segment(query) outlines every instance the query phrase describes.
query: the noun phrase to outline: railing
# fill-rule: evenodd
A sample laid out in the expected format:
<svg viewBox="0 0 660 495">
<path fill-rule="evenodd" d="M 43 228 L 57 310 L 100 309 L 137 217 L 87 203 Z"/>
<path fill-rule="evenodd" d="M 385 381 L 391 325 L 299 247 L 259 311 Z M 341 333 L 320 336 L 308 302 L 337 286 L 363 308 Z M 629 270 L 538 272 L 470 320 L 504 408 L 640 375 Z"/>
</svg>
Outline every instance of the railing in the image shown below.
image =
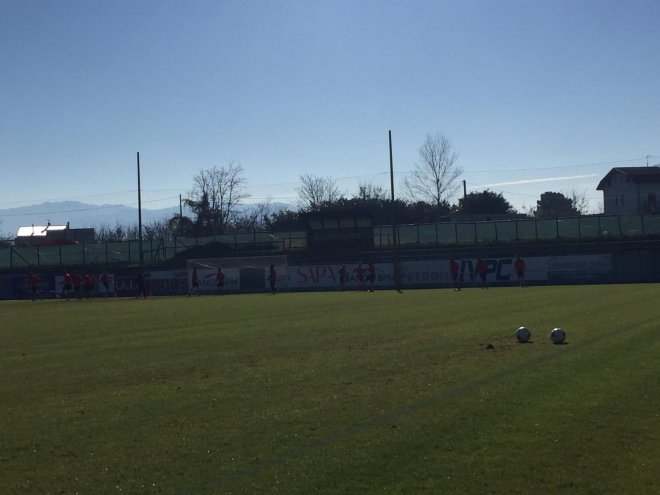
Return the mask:
<svg viewBox="0 0 660 495">
<path fill-rule="evenodd" d="M 523 219 L 483 222 L 403 225 L 396 227 L 400 247 L 484 244 L 526 241 L 541 241 L 595 239 L 615 239 L 660 236 L 660 215 L 628 215 L 624 216 L 588 216 L 552 219 Z M 64 266 L 122 264 L 133 264 L 139 262 L 139 240 L 125 242 L 85 243 L 71 245 L 0 248 L 0 269 L 27 268 L 37 266 Z M 188 249 L 213 243 L 221 244 L 224 250 L 242 251 L 254 249 L 267 250 L 274 253 L 307 250 L 307 234 L 303 232 L 257 233 L 223 235 L 195 238 L 180 237 L 172 241 L 143 241 L 143 258 L 146 263 L 165 261 Z M 389 248 L 392 244 L 392 226 L 379 226 L 373 228 L 374 248 Z"/>
<path fill-rule="evenodd" d="M 140 260 L 140 244 L 138 240 L 121 242 L 87 243 L 53 246 L 33 246 L 0 248 L 0 269 L 28 268 L 38 266 L 77 266 L 81 265 L 134 264 Z M 258 233 L 212 236 L 200 238 L 187 238 L 181 237 L 171 241 L 161 240 L 143 240 L 142 245 L 143 260 L 147 263 L 163 261 L 174 258 L 177 254 L 193 247 L 217 243 L 222 245 L 223 249 L 242 251 L 253 249 L 262 249 L 274 252 L 283 252 L 307 249 L 307 238 L 305 232 L 286 232 L 284 233 Z"/>
<path fill-rule="evenodd" d="M 443 223 L 403 225 L 397 227 L 398 246 L 425 246 L 460 245 L 533 241 L 573 240 L 586 239 L 617 239 L 647 236 L 660 236 L 660 215 L 643 215 L 607 216 L 596 215 L 567 218 L 547 219 L 522 219 L 482 222 L 458 223 Z M 389 248 L 392 244 L 392 226 L 380 226 L 374 228 L 374 248 Z"/>
</svg>

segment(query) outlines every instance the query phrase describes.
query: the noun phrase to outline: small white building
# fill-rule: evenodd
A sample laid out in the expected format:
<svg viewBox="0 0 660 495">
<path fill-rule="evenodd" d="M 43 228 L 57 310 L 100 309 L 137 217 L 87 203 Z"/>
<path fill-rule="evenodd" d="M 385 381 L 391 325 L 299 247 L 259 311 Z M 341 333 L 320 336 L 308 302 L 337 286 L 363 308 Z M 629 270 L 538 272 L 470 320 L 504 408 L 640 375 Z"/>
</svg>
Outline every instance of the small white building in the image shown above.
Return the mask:
<svg viewBox="0 0 660 495">
<path fill-rule="evenodd" d="M 598 184 L 597 189 L 603 191 L 604 201 L 604 213 L 609 215 L 640 214 L 649 214 L 660 212 L 660 165 L 650 167 L 624 167 L 614 168 L 608 172 Z"/>
<path fill-rule="evenodd" d="M 94 242 L 94 228 L 71 229 L 68 223 L 65 225 L 53 225 L 49 223 L 46 225 L 33 225 L 20 227 L 14 241 L 16 246 L 47 246 L 73 244 L 81 242 Z"/>
</svg>

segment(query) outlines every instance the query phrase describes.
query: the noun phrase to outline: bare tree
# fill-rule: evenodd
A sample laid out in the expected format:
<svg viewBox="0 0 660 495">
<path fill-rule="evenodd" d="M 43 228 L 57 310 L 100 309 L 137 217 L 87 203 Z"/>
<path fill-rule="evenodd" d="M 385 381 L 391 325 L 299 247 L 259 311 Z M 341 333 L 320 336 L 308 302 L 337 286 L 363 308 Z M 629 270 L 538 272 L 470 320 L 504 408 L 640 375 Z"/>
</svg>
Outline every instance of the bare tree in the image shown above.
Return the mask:
<svg viewBox="0 0 660 495">
<path fill-rule="evenodd" d="M 324 203 L 329 203 L 334 202 L 340 199 L 342 195 L 338 188 L 335 180 L 331 177 L 320 177 L 307 174 L 299 176 L 300 184 L 296 189 L 299 197 L 299 206 L 304 209 L 318 209 Z"/>
<path fill-rule="evenodd" d="M 272 213 L 272 206 L 270 198 L 268 198 L 263 202 L 257 203 L 248 206 L 241 211 L 237 213 L 232 223 L 234 228 L 237 232 L 253 232 L 267 230 L 266 220 Z"/>
<path fill-rule="evenodd" d="M 120 223 L 118 220 L 114 227 L 107 224 L 101 225 L 95 229 L 95 238 L 97 242 L 120 242 L 130 240 L 137 239 L 137 231 L 139 230 L 137 224 L 129 225 Z"/>
<path fill-rule="evenodd" d="M 586 196 L 586 190 L 579 192 L 574 189 L 572 189 L 569 196 L 572 202 L 574 207 L 580 215 L 584 215 L 589 213 L 589 201 Z"/>
<path fill-rule="evenodd" d="M 359 185 L 359 191 L 357 196 L 355 197 L 364 201 L 375 199 L 376 200 L 382 200 L 387 199 L 387 195 L 385 189 L 381 186 L 377 186 L 370 182 L 361 182 Z"/>
<path fill-rule="evenodd" d="M 244 171 L 241 165 L 236 165 L 233 161 L 229 161 L 228 166 L 221 168 L 214 167 L 210 169 L 201 170 L 193 179 L 193 188 L 185 202 L 197 216 L 196 223 L 200 234 L 223 234 L 241 201 L 250 196 L 245 192 L 246 180 L 243 175 Z"/>
<path fill-rule="evenodd" d="M 410 176 L 404 180 L 404 187 L 409 196 L 413 199 L 423 200 L 438 206 L 444 201 L 447 201 L 453 197 L 460 186 L 458 181 L 463 172 L 462 168 L 456 165 L 458 156 L 452 149 L 451 143 L 444 135 L 438 134 L 434 135 L 428 134 L 424 142 L 419 149 L 419 162 L 415 166 Z"/>
</svg>

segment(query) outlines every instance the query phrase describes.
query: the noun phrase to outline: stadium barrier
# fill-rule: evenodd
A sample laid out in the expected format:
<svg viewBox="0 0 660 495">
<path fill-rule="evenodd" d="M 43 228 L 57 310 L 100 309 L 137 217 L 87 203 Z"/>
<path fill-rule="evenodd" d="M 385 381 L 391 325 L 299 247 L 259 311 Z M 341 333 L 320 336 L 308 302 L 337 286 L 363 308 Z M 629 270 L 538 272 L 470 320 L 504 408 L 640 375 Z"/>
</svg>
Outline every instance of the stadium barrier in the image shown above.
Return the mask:
<svg viewBox="0 0 660 495">
<path fill-rule="evenodd" d="M 568 218 L 544 219 L 520 219 L 479 222 L 418 224 L 397 226 L 398 245 L 403 248 L 485 244 L 533 241 L 549 241 L 607 239 L 630 239 L 660 235 L 660 215 L 634 215 L 616 216 L 594 215 Z M 139 240 L 121 242 L 89 243 L 55 246 L 8 247 L 0 248 L 0 270 L 22 269 L 31 267 L 129 264 L 136 263 L 140 260 Z M 178 237 L 173 240 L 145 240 L 142 247 L 144 262 L 149 263 L 166 261 L 189 249 L 214 243 L 219 244 L 229 252 L 240 256 L 242 252 L 250 250 L 261 250 L 277 253 L 306 250 L 308 245 L 306 231 L 269 233 L 261 232 L 200 237 Z M 392 226 L 373 226 L 374 249 L 391 249 L 393 245 Z"/>
<path fill-rule="evenodd" d="M 402 247 L 413 246 L 430 246 L 486 244 L 525 241 L 549 241 L 593 239 L 622 239 L 652 236 L 660 236 L 660 215 L 636 215 L 614 216 L 595 215 L 566 218 L 540 219 L 519 219 L 482 222 L 418 224 L 397 226 L 398 245 Z M 391 248 L 393 244 L 393 226 L 380 226 L 374 228 L 374 248 Z"/>
<path fill-rule="evenodd" d="M 108 265 L 117 264 L 128 265 L 136 263 L 140 260 L 140 244 L 138 240 L 121 242 L 86 243 L 52 246 L 15 246 L 0 248 L 0 270 L 27 269 L 34 267 L 98 265 Z M 260 249 L 276 252 L 284 252 L 307 249 L 306 232 L 259 233 L 220 235 L 196 238 L 178 237 L 172 241 L 162 240 L 145 240 L 141 243 L 144 263 L 162 262 L 173 258 L 178 254 L 194 247 L 209 245 L 213 243 L 220 244 L 226 249 L 237 253 L 246 250 Z"/>
<path fill-rule="evenodd" d="M 525 280 L 530 285 L 660 282 L 660 253 L 656 250 L 635 250 L 596 254 L 580 254 L 553 256 L 530 256 L 524 260 L 526 265 Z M 347 262 L 345 286 L 340 286 L 340 265 L 336 263 L 328 264 L 297 264 L 278 267 L 277 288 L 284 291 L 316 291 L 359 290 L 363 287 L 357 277 L 356 262 Z M 400 263 L 400 286 L 404 289 L 427 288 L 453 288 L 453 282 L 448 258 L 437 258 L 424 260 L 405 260 Z M 262 266 L 258 275 L 253 264 L 248 267 L 235 266 L 223 269 L 226 276 L 222 294 L 269 292 L 268 267 Z M 191 289 L 191 273 L 185 269 L 149 270 L 146 274 L 148 294 L 153 296 L 188 295 Z M 93 271 L 89 272 L 96 280 L 92 297 L 135 296 L 138 289 L 135 270 L 120 269 L 106 272 L 109 279 L 108 291 L 100 282 L 100 273 Z M 481 258 L 485 262 L 487 283 L 490 287 L 518 285 L 514 257 L 493 256 Z M 15 273 L 10 275 L 0 275 L 0 299 L 31 299 L 32 295 L 28 273 Z M 457 260 L 459 264 L 459 282 L 462 288 L 479 287 L 479 277 L 476 273 L 477 258 L 463 257 Z M 395 285 L 393 262 L 375 263 L 374 289 L 393 289 Z M 45 298 L 61 297 L 64 284 L 63 275 L 40 275 L 40 295 Z M 199 269 L 199 294 L 218 295 L 215 269 Z"/>
</svg>

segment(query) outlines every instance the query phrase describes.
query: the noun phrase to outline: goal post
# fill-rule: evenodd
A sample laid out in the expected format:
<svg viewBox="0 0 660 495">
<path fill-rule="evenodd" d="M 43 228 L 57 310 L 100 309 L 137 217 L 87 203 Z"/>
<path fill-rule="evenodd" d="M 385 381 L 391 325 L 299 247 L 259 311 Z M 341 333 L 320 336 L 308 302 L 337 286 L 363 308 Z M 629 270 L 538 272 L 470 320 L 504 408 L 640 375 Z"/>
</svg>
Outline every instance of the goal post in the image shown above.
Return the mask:
<svg viewBox="0 0 660 495">
<path fill-rule="evenodd" d="M 286 255 L 275 255 L 273 256 L 236 257 L 192 259 L 187 259 L 187 278 L 189 294 L 193 288 L 193 271 L 197 270 L 198 290 L 200 294 L 212 294 L 221 292 L 216 283 L 219 269 L 224 275 L 224 285 L 222 292 L 226 293 L 237 292 L 263 292 L 269 288 L 268 278 L 271 264 L 277 273 L 277 290 L 288 290 L 288 263 Z"/>
</svg>

